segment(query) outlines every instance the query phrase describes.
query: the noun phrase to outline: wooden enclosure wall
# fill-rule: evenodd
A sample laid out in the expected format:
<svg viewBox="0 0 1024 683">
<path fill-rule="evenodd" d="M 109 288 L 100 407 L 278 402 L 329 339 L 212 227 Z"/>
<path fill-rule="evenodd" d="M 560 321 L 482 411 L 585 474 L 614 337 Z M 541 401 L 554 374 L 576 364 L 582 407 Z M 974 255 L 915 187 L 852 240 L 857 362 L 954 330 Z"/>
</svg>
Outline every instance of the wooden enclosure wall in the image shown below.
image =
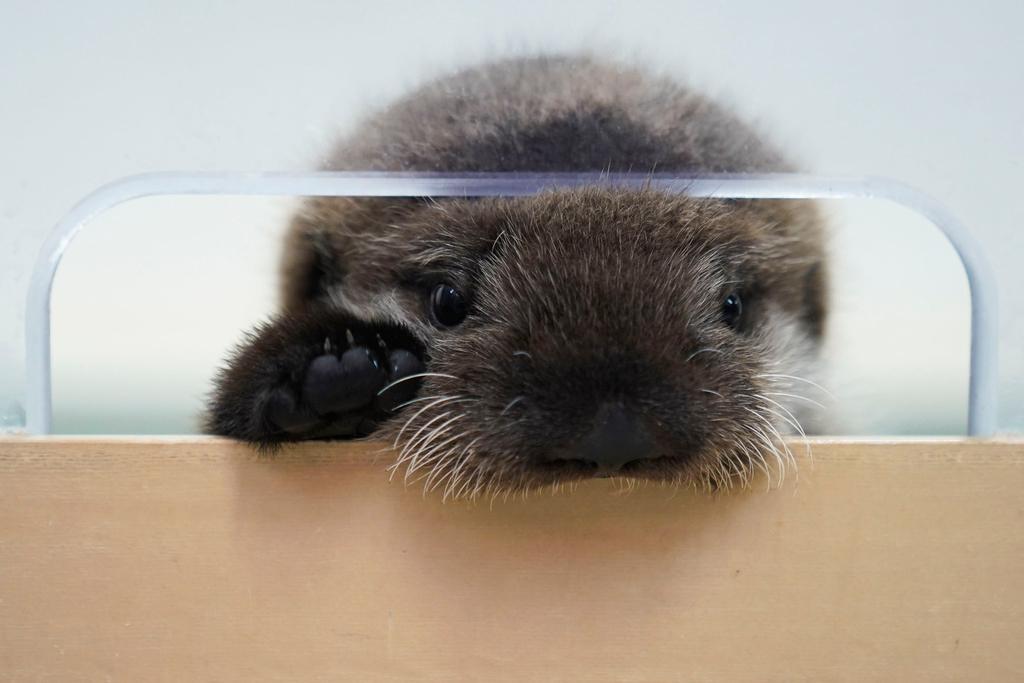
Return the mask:
<svg viewBox="0 0 1024 683">
<path fill-rule="evenodd" d="M 1006 681 L 1024 678 L 1024 443 L 1008 441 L 814 442 L 812 463 L 802 457 L 798 485 L 712 496 L 651 486 L 621 495 L 609 481 L 587 482 L 575 492 L 493 504 L 448 503 L 387 480 L 385 455 L 375 461 L 376 444 L 305 444 L 262 459 L 243 447 L 217 439 L 12 439 L 0 441 L 0 680 L 457 680 Z"/>
</svg>

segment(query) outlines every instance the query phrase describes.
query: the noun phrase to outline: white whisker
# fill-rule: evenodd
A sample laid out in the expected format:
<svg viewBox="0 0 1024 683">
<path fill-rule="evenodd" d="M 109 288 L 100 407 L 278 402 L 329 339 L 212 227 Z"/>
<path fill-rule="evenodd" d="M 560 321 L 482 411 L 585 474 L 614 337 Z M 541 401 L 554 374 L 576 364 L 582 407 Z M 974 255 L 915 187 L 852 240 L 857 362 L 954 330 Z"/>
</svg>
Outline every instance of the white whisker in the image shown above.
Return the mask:
<svg viewBox="0 0 1024 683">
<path fill-rule="evenodd" d="M 503 415 L 514 406 L 527 398 L 521 395 L 511 400 L 504 408 L 499 415 Z"/>
<path fill-rule="evenodd" d="M 686 358 L 684 362 L 688 362 L 698 355 L 705 353 L 717 353 L 721 354 L 723 352 L 721 350 L 709 347 L 698 350 L 691 354 Z"/>
<path fill-rule="evenodd" d="M 804 401 L 824 410 L 827 410 L 826 406 L 819 402 L 801 395 L 779 392 L 763 392 L 768 396 L 780 396 Z"/>
<path fill-rule="evenodd" d="M 437 464 L 433 461 L 442 459 L 442 450 L 445 446 L 466 436 L 466 432 L 463 431 L 437 444 L 428 451 L 422 453 L 422 462 L 414 466 L 411 465 L 406 476 L 407 478 L 421 467 L 429 463 Z M 423 475 L 428 477 L 428 482 L 438 468 L 434 468 L 430 473 Z M 455 447 L 450 447 L 448 454 L 452 453 Z M 415 479 L 410 483 L 416 483 L 420 479 Z"/>
<path fill-rule="evenodd" d="M 803 382 L 818 389 L 828 395 L 829 397 L 834 398 L 834 396 L 828 389 L 813 381 L 805 378 L 792 375 L 771 373 L 756 374 L 756 377 L 767 378 L 778 378 L 796 381 Z"/>
<path fill-rule="evenodd" d="M 416 419 L 420 414 L 434 406 L 447 402 L 463 402 L 471 400 L 467 397 L 456 395 L 440 397 L 433 401 L 422 408 L 406 421 L 396 437 L 394 443 L 394 447 L 397 447 L 402 436 L 405 431 Z"/>
<path fill-rule="evenodd" d="M 459 380 L 459 378 L 452 375 L 440 373 L 424 372 L 409 375 L 401 378 L 390 383 L 376 393 L 378 397 L 391 388 L 399 384 L 408 380 L 425 377 L 438 377 L 447 378 L 455 380 Z"/>
<path fill-rule="evenodd" d="M 403 449 L 403 453 L 414 449 L 423 450 L 436 438 L 440 435 L 454 422 L 466 416 L 466 413 L 459 413 L 450 419 L 440 424 L 428 433 L 424 435 L 423 439 L 417 444 L 417 437 L 422 430 L 440 418 L 445 417 L 452 414 L 452 411 L 446 411 L 440 415 L 436 416 L 424 424 L 410 440 L 406 444 Z"/>
</svg>

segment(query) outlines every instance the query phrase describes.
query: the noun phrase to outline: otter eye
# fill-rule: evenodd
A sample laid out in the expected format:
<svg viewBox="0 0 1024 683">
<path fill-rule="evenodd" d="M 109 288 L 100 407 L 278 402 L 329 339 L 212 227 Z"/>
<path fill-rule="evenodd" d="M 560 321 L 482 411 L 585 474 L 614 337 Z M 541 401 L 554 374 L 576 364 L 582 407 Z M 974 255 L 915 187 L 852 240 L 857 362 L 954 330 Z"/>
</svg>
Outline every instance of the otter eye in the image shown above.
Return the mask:
<svg viewBox="0 0 1024 683">
<path fill-rule="evenodd" d="M 440 326 L 449 327 L 457 325 L 464 320 L 468 312 L 468 306 L 465 298 L 456 288 L 443 283 L 436 286 L 433 290 L 430 297 L 431 311 L 434 319 Z"/>
<path fill-rule="evenodd" d="M 723 320 L 728 327 L 736 328 L 742 313 L 742 302 L 738 293 L 732 293 L 727 296 L 722 305 L 722 314 Z"/>
</svg>

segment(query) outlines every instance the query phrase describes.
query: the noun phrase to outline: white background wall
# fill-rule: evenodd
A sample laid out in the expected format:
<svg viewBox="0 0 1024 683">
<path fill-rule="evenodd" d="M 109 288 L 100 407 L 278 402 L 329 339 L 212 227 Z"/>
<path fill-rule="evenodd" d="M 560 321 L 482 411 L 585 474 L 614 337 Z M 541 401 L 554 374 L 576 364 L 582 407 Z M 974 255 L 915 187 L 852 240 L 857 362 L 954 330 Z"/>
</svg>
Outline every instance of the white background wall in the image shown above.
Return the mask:
<svg viewBox="0 0 1024 683">
<path fill-rule="evenodd" d="M 997 270 L 1002 292 L 1002 427 L 1024 430 L 1024 240 L 1020 234 L 1024 147 L 1024 2 L 870 2 L 834 4 L 801 0 L 721 3 L 695 2 L 426 3 L 422 2 L 183 2 L 6 2 L 0 5 L 0 409 L 23 391 L 21 324 L 28 270 L 46 231 L 78 198 L 108 180 L 131 173 L 171 169 L 310 169 L 332 138 L 377 104 L 441 70 L 523 50 L 588 50 L 651 64 L 731 103 L 817 173 L 891 175 L 937 196 L 977 232 Z M 148 200 L 122 207 L 90 226 L 69 251 L 53 299 L 56 426 L 66 431 L 190 431 L 216 361 L 238 333 L 272 309 L 275 241 L 288 206 L 276 201 Z M 832 385 L 856 432 L 955 432 L 961 429 L 966 360 L 966 290 L 947 245 L 902 210 L 853 205 L 836 209 L 837 315 L 830 354 L 837 368 Z"/>
</svg>

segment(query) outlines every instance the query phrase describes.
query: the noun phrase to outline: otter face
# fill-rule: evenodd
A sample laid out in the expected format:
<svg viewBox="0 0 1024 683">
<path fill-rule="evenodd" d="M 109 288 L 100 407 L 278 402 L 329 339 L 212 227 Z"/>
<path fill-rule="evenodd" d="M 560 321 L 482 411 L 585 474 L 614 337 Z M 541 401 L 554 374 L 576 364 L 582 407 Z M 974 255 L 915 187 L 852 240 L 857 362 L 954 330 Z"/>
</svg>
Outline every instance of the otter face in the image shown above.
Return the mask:
<svg viewBox="0 0 1024 683">
<path fill-rule="evenodd" d="M 375 235 L 349 233 L 341 246 L 344 276 L 328 290 L 335 304 L 362 318 L 393 321 L 413 330 L 426 347 L 428 371 L 417 398 L 384 427 L 382 435 L 394 439 L 399 455 L 394 467 L 454 495 L 509 492 L 596 476 L 617 476 L 715 488 L 749 481 L 757 469 L 781 475 L 789 455 L 780 435 L 799 430 L 800 380 L 811 370 L 824 320 L 822 249 L 813 207 L 793 202 L 726 202 L 691 199 L 648 191 L 593 189 L 526 198 L 465 200 L 416 205 L 387 226 L 374 225 Z"/>
</svg>

